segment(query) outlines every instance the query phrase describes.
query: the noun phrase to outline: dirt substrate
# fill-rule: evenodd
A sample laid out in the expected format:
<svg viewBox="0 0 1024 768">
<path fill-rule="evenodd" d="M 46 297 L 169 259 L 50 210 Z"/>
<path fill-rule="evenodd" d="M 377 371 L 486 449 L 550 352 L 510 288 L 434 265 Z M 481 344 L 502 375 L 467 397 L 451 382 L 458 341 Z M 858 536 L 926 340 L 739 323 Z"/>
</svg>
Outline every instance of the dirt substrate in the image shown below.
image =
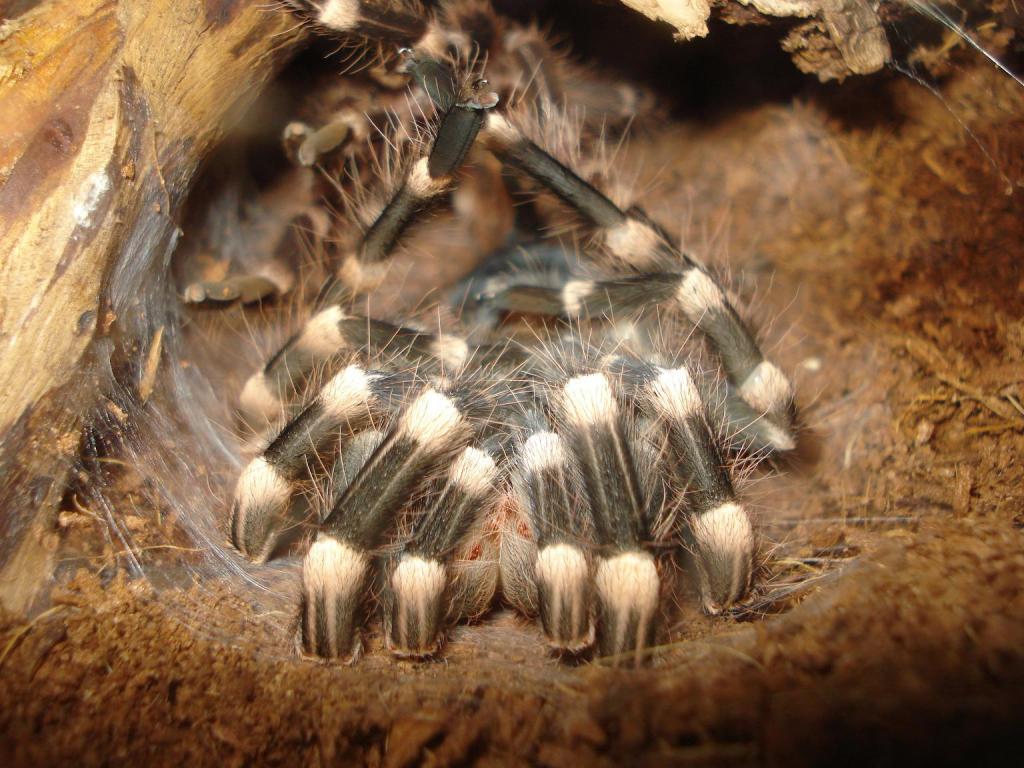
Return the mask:
<svg viewBox="0 0 1024 768">
<path fill-rule="evenodd" d="M 586 765 L 591 764 L 996 764 L 1018 744 L 1024 705 L 1024 244 L 1024 92 L 990 68 L 965 69 L 944 84 L 943 101 L 905 79 L 888 75 L 834 89 L 792 105 L 764 106 L 700 127 L 674 126 L 634 139 L 627 156 L 649 170 L 664 169 L 644 204 L 708 256 L 757 282 L 759 314 L 771 318 L 776 355 L 796 374 L 812 442 L 821 446 L 813 468 L 753 486 L 768 537 L 781 545 L 770 579 L 803 586 L 758 619 L 713 621 L 690 612 L 649 669 L 629 672 L 592 664 L 569 668 L 546 657 L 532 627 L 506 612 L 457 632 L 445 663 L 399 664 L 373 654 L 355 668 L 326 668 L 298 661 L 283 634 L 270 631 L 238 598 L 214 582 L 188 592 L 155 593 L 148 584 L 115 578 L 105 584 L 87 569 L 54 591 L 52 607 L 30 622 L 0 619 L 0 753 L 4 764 L 496 764 Z"/>
</svg>

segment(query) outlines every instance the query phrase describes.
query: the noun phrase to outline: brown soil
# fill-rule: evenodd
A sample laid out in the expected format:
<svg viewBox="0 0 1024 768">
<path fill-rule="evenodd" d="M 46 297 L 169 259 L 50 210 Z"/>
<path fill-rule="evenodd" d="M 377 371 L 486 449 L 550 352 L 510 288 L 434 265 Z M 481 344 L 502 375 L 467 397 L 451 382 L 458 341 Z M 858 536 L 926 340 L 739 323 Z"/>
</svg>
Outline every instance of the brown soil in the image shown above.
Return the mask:
<svg viewBox="0 0 1024 768">
<path fill-rule="evenodd" d="M 770 579 L 803 588 L 753 621 L 710 620 L 688 612 L 678 640 L 662 649 L 649 670 L 560 665 L 545 655 L 533 629 L 507 612 L 457 631 L 445 663 L 399 664 L 373 653 L 355 668 L 323 668 L 293 658 L 287 634 L 270 627 L 220 584 L 156 594 L 148 584 L 117 578 L 105 585 L 87 569 L 54 591 L 52 607 L 28 623 L 0 618 L 0 752 L 6 764 L 488 764 L 980 764 L 1001 761 L 1024 723 L 1024 463 L 1024 94 L 990 67 L 964 70 L 944 84 L 944 103 L 906 79 L 877 79 L 789 107 L 764 106 L 699 129 L 676 125 L 634 140 L 627 160 L 661 172 L 646 204 L 665 223 L 694 222 L 683 234 L 700 251 L 759 282 L 759 314 L 772 318 L 777 355 L 797 375 L 810 433 L 821 449 L 813 468 L 754 485 L 768 537 L 781 545 Z"/>
</svg>

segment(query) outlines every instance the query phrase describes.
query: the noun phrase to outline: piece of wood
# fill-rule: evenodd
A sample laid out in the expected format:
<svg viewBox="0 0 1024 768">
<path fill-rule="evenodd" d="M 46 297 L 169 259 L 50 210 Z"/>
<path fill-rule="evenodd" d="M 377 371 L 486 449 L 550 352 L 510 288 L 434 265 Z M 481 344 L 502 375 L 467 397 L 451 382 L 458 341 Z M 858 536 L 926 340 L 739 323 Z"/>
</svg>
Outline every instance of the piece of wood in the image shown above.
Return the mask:
<svg viewBox="0 0 1024 768">
<path fill-rule="evenodd" d="M 79 442 L 83 418 L 99 398 L 104 380 L 99 372 L 117 347 L 139 343 L 138 330 L 147 324 L 132 317 L 132 297 L 123 295 L 150 265 L 158 269 L 174 247 L 178 216 L 198 166 L 303 37 L 288 13 L 257 0 L 45 0 L 0 4 L 0 96 L 0 338 L 0 602 L 9 609 L 25 611 L 48 576 L 54 519 Z"/>
<path fill-rule="evenodd" d="M 621 0 L 625 5 L 655 21 L 664 22 L 674 27 L 676 40 L 686 40 L 709 35 L 708 20 L 714 6 L 718 15 L 734 23 L 750 23 L 758 19 L 764 22 L 770 17 L 793 18 L 812 18 L 811 22 L 800 25 L 783 38 L 783 49 L 794 54 L 795 63 L 801 70 L 817 74 L 820 80 L 841 79 L 853 74 L 870 74 L 883 68 L 892 56 L 885 32 L 877 13 L 877 4 L 868 0 Z"/>
</svg>

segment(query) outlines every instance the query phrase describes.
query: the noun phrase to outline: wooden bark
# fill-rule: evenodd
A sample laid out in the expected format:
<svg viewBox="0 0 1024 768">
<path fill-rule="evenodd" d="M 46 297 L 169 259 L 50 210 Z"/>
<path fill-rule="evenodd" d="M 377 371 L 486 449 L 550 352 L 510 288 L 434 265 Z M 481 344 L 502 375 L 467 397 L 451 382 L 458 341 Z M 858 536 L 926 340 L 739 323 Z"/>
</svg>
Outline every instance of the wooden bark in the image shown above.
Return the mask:
<svg viewBox="0 0 1024 768">
<path fill-rule="evenodd" d="M 66 475 L 79 445 L 82 420 L 100 394 L 91 360 L 98 340 L 117 338 L 119 319 L 108 294 L 114 271 L 125 267 L 126 259 L 164 258 L 174 245 L 177 215 L 200 163 L 293 49 L 299 37 L 293 17 L 255 0 L 48 0 L 0 4 L 0 103 L 0 339 L 0 603 L 13 611 L 28 608 L 48 574 L 55 512 L 66 487 Z"/>
<path fill-rule="evenodd" d="M 708 35 L 709 29 L 707 23 L 714 5 L 720 16 L 734 23 L 749 23 L 757 18 L 764 22 L 766 17 L 799 18 L 814 17 L 811 22 L 795 29 L 784 39 L 783 48 L 794 54 L 795 63 L 803 71 L 816 73 L 822 81 L 844 78 L 852 74 L 870 74 L 883 68 L 891 59 L 891 50 L 883 27 L 877 13 L 878 3 L 871 0 L 621 0 L 624 4 L 652 20 L 664 22 L 674 27 L 677 40 L 687 40 Z"/>
</svg>

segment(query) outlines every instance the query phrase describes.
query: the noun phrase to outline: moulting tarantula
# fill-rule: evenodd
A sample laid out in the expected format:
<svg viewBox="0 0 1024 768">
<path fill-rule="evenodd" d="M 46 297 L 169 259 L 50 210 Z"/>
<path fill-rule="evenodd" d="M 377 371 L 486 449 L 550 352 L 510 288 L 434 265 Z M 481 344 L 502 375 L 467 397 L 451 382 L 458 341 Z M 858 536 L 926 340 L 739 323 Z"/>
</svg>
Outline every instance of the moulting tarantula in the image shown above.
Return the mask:
<svg viewBox="0 0 1024 768">
<path fill-rule="evenodd" d="M 486 611 L 498 593 L 526 615 L 538 616 L 550 647 L 561 653 L 595 652 L 615 660 L 639 661 L 654 642 L 663 598 L 677 587 L 676 564 L 686 562 L 705 611 L 716 615 L 743 599 L 752 585 L 757 546 L 752 522 L 733 488 L 735 461 L 785 453 L 795 448 L 793 389 L 787 377 L 768 359 L 718 280 L 639 208 L 624 209 L 533 140 L 561 133 L 574 97 L 582 101 L 581 154 L 590 151 L 641 99 L 628 89 L 602 89 L 555 57 L 539 32 L 501 23 L 483 3 L 451 2 L 435 18 L 393 3 L 328 0 L 290 4 L 323 31 L 377 40 L 393 68 L 375 70 L 379 87 L 370 101 L 353 88 L 317 127 L 295 122 L 286 130 L 286 144 L 300 164 L 324 169 L 326 205 L 355 210 L 355 223 L 336 223 L 321 207 L 306 211 L 291 231 L 313 241 L 326 277 L 306 322 L 245 385 L 239 399 L 247 420 L 259 430 L 283 418 L 238 478 L 228 526 L 233 547 L 258 564 L 293 545 L 304 518 L 291 499 L 333 462 L 302 569 L 300 645 L 305 655 L 351 662 L 361 653 L 361 631 L 379 607 L 387 646 L 397 656 L 422 657 L 437 652 L 451 623 Z M 518 207 L 512 232 L 461 283 L 450 287 L 436 316 L 445 333 L 392 324 L 363 314 L 356 302 L 381 284 L 399 240 L 424 212 L 453 195 L 471 155 L 473 190 L 454 201 L 455 212 L 475 218 L 480 187 L 491 190 L 493 207 L 508 209 L 509 195 L 531 201 Z M 261 273 L 190 286 L 185 296 L 193 301 L 254 300 L 290 290 L 296 279 L 277 264 Z M 717 355 L 724 375 L 706 375 L 697 368 L 692 329 L 697 329 Z M 556 235 L 566 214 L 580 218 L 591 235 L 573 244 Z M 386 184 L 394 178 L 382 204 L 373 205 L 364 187 Z M 374 131 L 372 104 L 390 127 Z"/>
</svg>

